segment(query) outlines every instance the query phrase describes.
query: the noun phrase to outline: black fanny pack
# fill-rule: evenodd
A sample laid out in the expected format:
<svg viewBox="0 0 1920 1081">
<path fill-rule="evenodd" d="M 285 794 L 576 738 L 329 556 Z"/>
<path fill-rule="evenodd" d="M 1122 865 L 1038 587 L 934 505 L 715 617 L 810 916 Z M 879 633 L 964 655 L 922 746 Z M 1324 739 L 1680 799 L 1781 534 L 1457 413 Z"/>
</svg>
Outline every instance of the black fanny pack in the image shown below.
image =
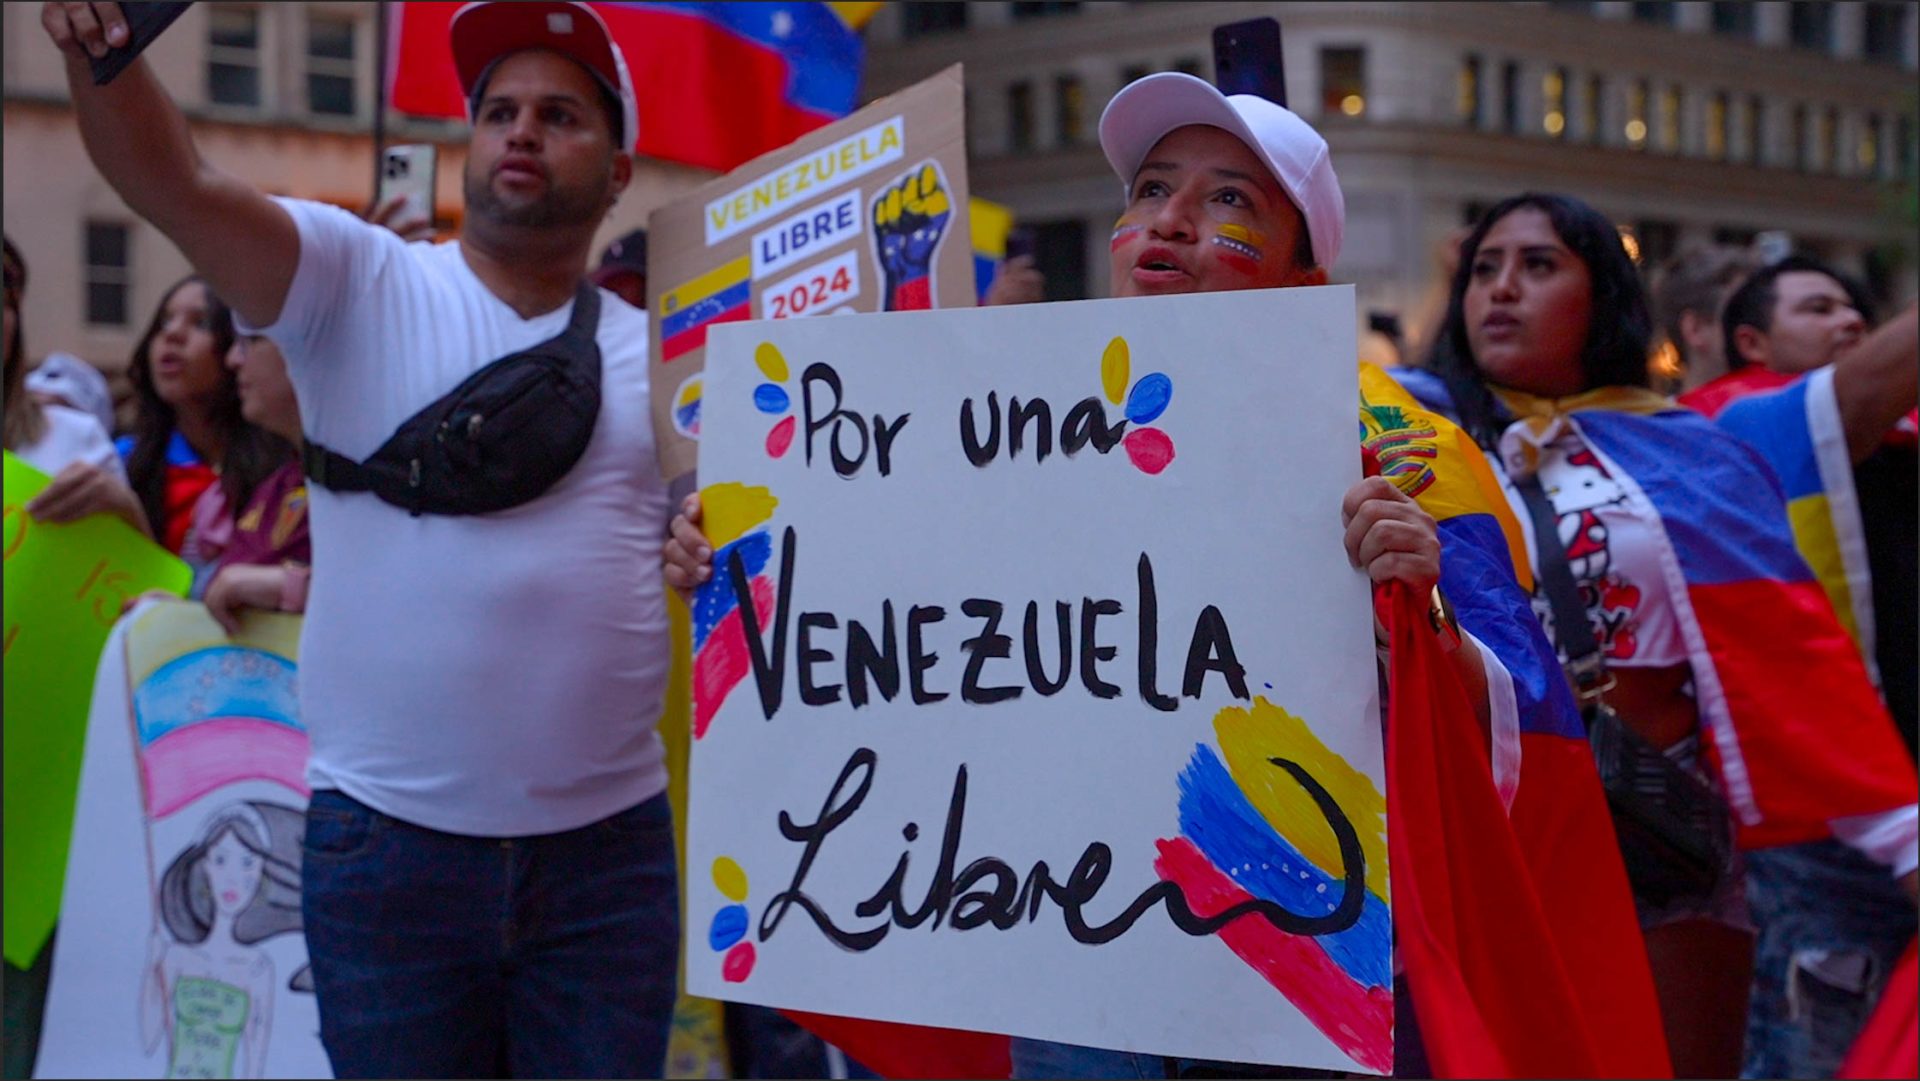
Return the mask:
<svg viewBox="0 0 1920 1081">
<path fill-rule="evenodd" d="M 564 477 L 580 459 L 592 437 L 600 409 L 602 361 L 596 337 L 601 305 L 597 287 L 581 284 L 567 328 L 555 338 L 487 364 L 406 421 L 369 459 L 357 463 L 309 439 L 303 450 L 303 469 L 310 481 L 335 492 L 368 491 L 411 514 L 468 515 L 506 510 L 537 498 Z"/>
</svg>

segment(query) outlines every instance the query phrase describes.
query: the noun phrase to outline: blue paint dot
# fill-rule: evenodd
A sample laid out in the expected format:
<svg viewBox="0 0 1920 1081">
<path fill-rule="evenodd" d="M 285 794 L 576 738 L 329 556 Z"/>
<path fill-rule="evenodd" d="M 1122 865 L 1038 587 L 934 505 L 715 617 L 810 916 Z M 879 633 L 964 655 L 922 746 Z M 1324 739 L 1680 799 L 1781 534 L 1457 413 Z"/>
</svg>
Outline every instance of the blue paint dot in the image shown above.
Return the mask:
<svg viewBox="0 0 1920 1081">
<path fill-rule="evenodd" d="M 763 383 L 754 390 L 754 403 L 761 412 L 769 414 L 783 414 L 790 408 L 790 396 L 784 388 L 772 383 Z"/>
<path fill-rule="evenodd" d="M 1169 404 L 1172 392 L 1171 378 L 1158 372 L 1146 375 L 1135 383 L 1129 395 L 1126 407 L 1126 418 L 1137 425 L 1150 423 L 1161 415 Z"/>
<path fill-rule="evenodd" d="M 725 951 L 745 937 L 749 920 L 748 908 L 741 904 L 733 904 L 719 910 L 715 915 L 709 931 L 709 946 L 716 952 Z"/>
</svg>

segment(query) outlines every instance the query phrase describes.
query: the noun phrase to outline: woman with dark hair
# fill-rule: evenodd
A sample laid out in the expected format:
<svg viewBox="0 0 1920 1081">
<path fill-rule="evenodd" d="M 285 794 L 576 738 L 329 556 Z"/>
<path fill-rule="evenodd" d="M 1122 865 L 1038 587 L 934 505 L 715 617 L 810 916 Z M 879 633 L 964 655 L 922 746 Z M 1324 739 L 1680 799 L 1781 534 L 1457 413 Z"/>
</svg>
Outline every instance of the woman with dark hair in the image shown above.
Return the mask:
<svg viewBox="0 0 1920 1081">
<path fill-rule="evenodd" d="M 1733 845 L 1703 834 L 1685 873 L 1630 824 L 1685 798 L 1725 801 L 1741 848 L 1754 848 L 1836 836 L 1890 868 L 1912 892 L 1920 849 L 1916 846 L 1914 770 L 1828 600 L 1795 552 L 1779 484 L 1747 446 L 1647 388 L 1651 322 L 1640 280 L 1612 224 L 1590 206 L 1565 195 L 1528 193 L 1498 203 L 1464 241 L 1429 371 L 1401 373 L 1422 401 L 1456 415 L 1488 453 L 1528 534 L 1536 584 L 1535 607 L 1598 731 L 1626 731 L 1613 746 L 1637 750 L 1665 783 L 1657 800 L 1614 793 L 1615 819 L 1635 892 L 1677 1076 L 1734 1076 L 1739 1066 L 1752 945 Z M 1603 775 L 1618 753 L 1599 743 Z M 1727 852 L 1717 867 L 1698 856 Z"/>
<path fill-rule="evenodd" d="M 22 310 L 27 274 L 23 258 L 8 238 L 4 244 L 5 304 L 4 448 L 53 480 L 25 508 L 37 520 L 63 524 L 97 513 L 114 514 L 143 532 L 149 532 L 141 506 L 133 494 L 107 434 L 90 414 L 60 405 L 40 403 L 26 388 L 27 360 L 24 345 Z"/>
<path fill-rule="evenodd" d="M 274 975 L 272 959 L 259 944 L 274 935 L 301 931 L 300 868 L 304 816 L 298 810 L 273 803 L 249 801 L 230 804 L 212 814 L 195 841 L 177 855 L 162 876 L 157 899 L 157 918 L 140 993 L 141 1035 L 148 1054 L 156 1049 L 163 1034 L 169 1039 L 167 1077 L 263 1077 L 272 1022 Z M 304 968 L 290 983 L 294 990 L 308 989 Z"/>
<path fill-rule="evenodd" d="M 231 531 L 232 509 L 246 506 L 258 484 L 286 461 L 292 450 L 285 440 L 245 422 L 234 376 L 224 362 L 236 339 L 231 311 L 199 277 L 188 277 L 169 289 L 132 354 L 128 373 L 139 407 L 131 436 L 120 440 L 132 486 L 162 543 L 202 572 L 213 564 Z M 202 587 L 196 574 L 196 596 Z"/>
</svg>

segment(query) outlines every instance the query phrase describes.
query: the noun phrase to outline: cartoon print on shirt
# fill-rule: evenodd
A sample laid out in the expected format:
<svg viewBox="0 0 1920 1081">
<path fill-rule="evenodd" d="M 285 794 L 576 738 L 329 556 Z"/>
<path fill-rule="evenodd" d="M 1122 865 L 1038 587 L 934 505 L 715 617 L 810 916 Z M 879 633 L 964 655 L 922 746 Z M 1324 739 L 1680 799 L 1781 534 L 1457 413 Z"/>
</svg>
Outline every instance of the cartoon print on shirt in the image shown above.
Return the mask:
<svg viewBox="0 0 1920 1081">
<path fill-rule="evenodd" d="M 1608 529 L 1599 510 L 1626 502 L 1626 493 L 1591 451 L 1583 447 L 1566 455 L 1567 471 L 1559 484 L 1549 484 L 1548 493 L 1559 513 L 1557 522 L 1560 538 L 1596 639 L 1608 661 L 1630 661 L 1637 655 L 1638 614 L 1642 600 L 1641 590 L 1615 573 Z M 1537 616 L 1556 644 L 1563 662 L 1568 652 L 1554 635 L 1552 606 L 1537 583 L 1532 602 Z"/>
</svg>

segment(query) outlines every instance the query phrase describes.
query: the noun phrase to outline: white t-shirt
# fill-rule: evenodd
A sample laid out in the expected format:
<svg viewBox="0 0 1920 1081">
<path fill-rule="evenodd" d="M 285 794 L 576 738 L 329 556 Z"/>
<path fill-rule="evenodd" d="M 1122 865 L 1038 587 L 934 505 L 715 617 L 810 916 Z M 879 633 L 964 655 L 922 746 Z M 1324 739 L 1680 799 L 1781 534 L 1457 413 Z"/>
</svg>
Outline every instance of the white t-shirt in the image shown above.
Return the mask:
<svg viewBox="0 0 1920 1081">
<path fill-rule="evenodd" d="M 1556 514 L 1559 536 L 1595 636 L 1609 666 L 1665 668 L 1688 664 L 1689 658 L 1661 566 L 1658 527 L 1635 514 L 1629 507 L 1627 491 L 1609 472 L 1572 426 L 1558 424 L 1536 437 L 1523 421 L 1510 427 L 1502 443 L 1525 443 L 1538 449 L 1538 478 Z M 1543 586 L 1537 582 L 1532 606 L 1565 663 L 1566 650 L 1553 633 L 1554 611 Z"/>
<path fill-rule="evenodd" d="M 16 457 L 49 476 L 55 476 L 77 460 L 110 470 L 124 484 L 127 479 L 123 464 L 110 438 L 91 414 L 59 405 L 44 405 L 42 411 L 47 423 L 40 439 L 14 450 Z"/>
<path fill-rule="evenodd" d="M 337 788 L 383 813 L 433 830 L 478 836 L 524 836 L 578 828 L 626 809 L 665 790 L 663 750 L 656 731 L 670 659 L 660 559 L 669 501 L 657 469 L 648 398 L 648 329 L 645 314 L 602 289 L 598 339 L 603 363 L 601 411 L 592 441 L 578 465 L 546 494 L 516 508 L 480 516 L 412 516 L 372 495 L 308 488 L 315 565 L 301 646 L 299 696 L 313 746 L 308 773 L 313 788 Z M 472 273 L 456 244 L 408 243 L 335 207 L 280 198 L 298 225 L 300 261 L 279 320 L 262 331 L 285 352 L 307 436 L 350 458 L 363 461 L 408 418 L 486 363 L 559 335 L 573 306 L 523 320 Z"/>
</svg>

